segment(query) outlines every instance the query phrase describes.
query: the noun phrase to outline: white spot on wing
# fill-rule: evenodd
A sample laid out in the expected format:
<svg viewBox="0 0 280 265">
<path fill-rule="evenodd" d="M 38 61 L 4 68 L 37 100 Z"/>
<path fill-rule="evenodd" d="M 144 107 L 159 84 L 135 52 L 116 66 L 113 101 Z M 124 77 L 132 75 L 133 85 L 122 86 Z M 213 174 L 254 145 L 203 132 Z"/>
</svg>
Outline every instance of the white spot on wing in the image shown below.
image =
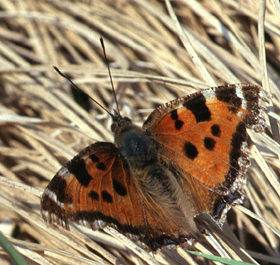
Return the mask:
<svg viewBox="0 0 280 265">
<path fill-rule="evenodd" d="M 201 91 L 202 95 L 207 99 L 214 99 L 215 95 L 215 91 L 212 89 L 208 89 Z"/>
<path fill-rule="evenodd" d="M 52 200 L 55 202 L 57 202 L 57 196 L 54 192 L 47 188 L 46 189 L 44 193 L 44 195 L 46 195 Z"/>
<path fill-rule="evenodd" d="M 47 211 L 43 211 L 43 215 L 48 221 L 49 219 L 49 212 Z"/>
<path fill-rule="evenodd" d="M 57 196 L 54 192 L 47 188 L 46 189 L 44 193 L 44 195 L 49 197 L 49 199 L 55 202 L 60 208 L 64 208 L 65 204 L 63 202 L 59 201 L 58 202 Z"/>
<path fill-rule="evenodd" d="M 69 172 L 67 168 L 63 167 L 57 172 L 57 176 L 58 175 L 63 178 L 65 179 L 69 178 L 71 174 L 69 174 Z"/>
<path fill-rule="evenodd" d="M 65 204 L 59 201 L 57 201 L 57 205 L 61 208 L 65 208 L 64 207 Z"/>
<path fill-rule="evenodd" d="M 247 109 L 247 102 L 245 98 L 244 99 L 243 91 L 241 86 L 237 86 L 236 89 L 236 93 L 237 97 L 241 99 L 242 101 L 242 107 L 243 109 Z"/>
<path fill-rule="evenodd" d="M 236 94 L 239 98 L 244 99 L 245 99 L 243 95 L 243 92 L 242 87 L 238 86 L 236 88 Z"/>
<path fill-rule="evenodd" d="M 243 114 L 241 111 L 236 114 L 241 118 L 242 118 Z"/>
</svg>

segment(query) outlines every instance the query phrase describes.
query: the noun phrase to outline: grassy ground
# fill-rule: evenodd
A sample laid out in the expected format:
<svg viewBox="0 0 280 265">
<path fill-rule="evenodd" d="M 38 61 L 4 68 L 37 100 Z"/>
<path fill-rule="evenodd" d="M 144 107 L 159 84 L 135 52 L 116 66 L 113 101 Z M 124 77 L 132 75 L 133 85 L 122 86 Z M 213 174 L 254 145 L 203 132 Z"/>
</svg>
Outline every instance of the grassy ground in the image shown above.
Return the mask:
<svg viewBox="0 0 280 265">
<path fill-rule="evenodd" d="M 222 231 L 213 229 L 210 234 L 194 245 L 192 249 L 204 253 L 253 263 L 270 264 L 280 264 L 279 245 L 280 214 L 279 157 L 279 131 L 277 126 L 280 94 L 279 86 L 280 52 L 280 9 L 278 1 L 267 1 L 264 7 L 260 1 L 207 0 L 203 1 L 172 1 L 172 10 L 168 9 L 165 1 L 144 0 L 116 1 L 0 0 L 0 189 L 0 229 L 30 264 L 146 264 L 209 264 L 208 260 L 189 253 L 182 249 L 166 249 L 150 255 L 121 240 L 121 235 L 113 235 L 114 231 L 96 232 L 76 226 L 71 226 L 71 233 L 60 228 L 47 226 L 42 220 L 39 211 L 40 194 L 61 166 L 89 144 L 96 141 L 112 141 L 113 137 L 110 131 L 111 118 L 81 94 L 71 89 L 68 82 L 57 74 L 51 66 L 57 66 L 85 91 L 110 110 L 116 108 L 98 37 L 103 36 L 121 111 L 125 116 L 131 116 L 136 124 L 141 125 L 151 111 L 158 105 L 183 95 L 211 86 L 242 82 L 259 84 L 272 93 L 274 99 L 268 106 L 269 114 L 267 118 L 268 127 L 264 133 L 250 133 L 255 144 L 252 148 L 252 165 L 249 170 L 244 205 L 236 207 L 229 212 L 227 222 Z M 0 250 L 0 264 L 12 264 L 5 251 Z"/>
</svg>

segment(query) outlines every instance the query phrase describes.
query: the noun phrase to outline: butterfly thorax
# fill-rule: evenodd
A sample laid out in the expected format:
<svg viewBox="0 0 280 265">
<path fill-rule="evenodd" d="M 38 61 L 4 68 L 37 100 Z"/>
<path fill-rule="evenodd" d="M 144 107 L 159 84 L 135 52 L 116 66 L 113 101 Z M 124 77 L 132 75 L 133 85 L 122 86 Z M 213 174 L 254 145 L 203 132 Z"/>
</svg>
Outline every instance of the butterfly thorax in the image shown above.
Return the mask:
<svg viewBox="0 0 280 265">
<path fill-rule="evenodd" d="M 121 154 L 128 162 L 132 170 L 136 170 L 141 169 L 157 162 L 157 155 L 155 143 L 151 137 L 141 128 L 131 123 L 122 122 L 122 124 L 118 126 L 117 130 L 115 132 L 115 143 L 119 149 Z"/>
</svg>

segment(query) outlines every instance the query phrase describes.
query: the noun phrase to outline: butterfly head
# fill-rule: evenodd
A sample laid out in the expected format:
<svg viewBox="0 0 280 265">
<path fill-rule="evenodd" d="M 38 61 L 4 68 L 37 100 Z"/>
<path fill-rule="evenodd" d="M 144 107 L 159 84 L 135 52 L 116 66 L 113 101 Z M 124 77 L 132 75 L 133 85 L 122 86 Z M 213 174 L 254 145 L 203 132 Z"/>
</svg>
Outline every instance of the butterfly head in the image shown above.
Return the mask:
<svg viewBox="0 0 280 265">
<path fill-rule="evenodd" d="M 124 127 L 129 125 L 133 123 L 132 122 L 129 118 L 125 117 L 122 117 L 118 112 L 114 110 L 114 114 L 111 115 L 113 120 L 113 122 L 111 126 L 111 130 L 115 135 L 116 133 L 120 127 Z"/>
</svg>

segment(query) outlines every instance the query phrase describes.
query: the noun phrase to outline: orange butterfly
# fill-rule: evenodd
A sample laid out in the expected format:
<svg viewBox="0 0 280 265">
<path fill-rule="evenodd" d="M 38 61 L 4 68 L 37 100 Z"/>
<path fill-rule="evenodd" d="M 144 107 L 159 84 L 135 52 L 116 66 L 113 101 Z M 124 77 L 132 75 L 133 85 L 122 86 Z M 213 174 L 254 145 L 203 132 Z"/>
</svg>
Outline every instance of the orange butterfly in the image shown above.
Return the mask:
<svg viewBox="0 0 280 265">
<path fill-rule="evenodd" d="M 243 202 L 246 169 L 249 165 L 246 127 L 259 131 L 265 129 L 265 123 L 261 114 L 263 101 L 268 101 L 268 96 L 259 86 L 247 84 L 237 84 L 212 88 L 177 99 L 160 106 L 151 113 L 141 128 L 132 124 L 131 120 L 117 113 L 111 114 L 113 121 L 111 129 L 114 134 L 115 143 L 99 142 L 91 145 L 82 151 L 65 166 L 58 171 L 45 190 L 41 200 L 41 212 L 44 220 L 50 223 L 54 222 L 68 229 L 70 220 L 91 228 L 95 230 L 107 226 L 113 227 L 135 241 L 141 246 L 154 251 L 162 246 L 183 244 L 192 238 L 200 231 L 195 222 L 195 217 L 202 213 L 208 213 L 221 227 L 224 222 L 227 212 L 232 206 Z"/>
</svg>

